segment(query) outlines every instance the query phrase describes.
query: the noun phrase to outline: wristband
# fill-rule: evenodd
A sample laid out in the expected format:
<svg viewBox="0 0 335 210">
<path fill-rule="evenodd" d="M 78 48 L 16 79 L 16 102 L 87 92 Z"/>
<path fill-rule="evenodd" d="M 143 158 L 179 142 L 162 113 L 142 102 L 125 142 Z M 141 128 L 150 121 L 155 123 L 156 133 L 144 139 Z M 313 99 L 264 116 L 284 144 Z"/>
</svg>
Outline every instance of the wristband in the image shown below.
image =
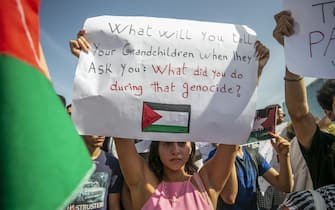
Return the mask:
<svg viewBox="0 0 335 210">
<path fill-rule="evenodd" d="M 304 77 L 303 76 L 299 76 L 299 77 L 294 79 L 290 78 L 287 78 L 286 75 L 283 79 L 286 81 L 290 82 L 294 82 L 302 80 Z"/>
</svg>

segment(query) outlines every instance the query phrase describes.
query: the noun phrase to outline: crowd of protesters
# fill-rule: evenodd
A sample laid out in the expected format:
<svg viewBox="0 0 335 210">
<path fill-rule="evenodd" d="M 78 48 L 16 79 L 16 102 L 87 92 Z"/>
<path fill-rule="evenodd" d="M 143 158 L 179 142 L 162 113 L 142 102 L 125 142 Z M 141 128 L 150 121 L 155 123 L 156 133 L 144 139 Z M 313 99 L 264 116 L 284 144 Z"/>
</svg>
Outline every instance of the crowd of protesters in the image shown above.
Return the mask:
<svg viewBox="0 0 335 210">
<path fill-rule="evenodd" d="M 152 141 L 146 156 L 136 150 L 135 139 L 110 138 L 102 136 L 82 136 L 96 167 L 95 172 L 67 209 L 142 209 L 146 210 L 161 209 L 198 209 L 207 210 L 216 209 L 223 210 L 227 209 L 242 210 L 273 209 L 335 209 L 335 136 L 327 130 L 335 119 L 335 80 L 328 80 L 317 93 L 317 97 L 319 104 L 325 112 L 325 118 L 320 122 L 316 122 L 315 118 L 309 110 L 304 80 L 303 76 L 295 74 L 286 67 L 284 80 L 285 84 L 285 101 L 291 121 L 284 128 L 282 133 L 278 134 L 270 133 L 273 139 L 266 142 L 272 145 L 275 155 L 274 162 L 268 162 L 263 156 L 259 150 L 240 145 L 217 144 L 209 156 L 199 168 L 195 163 L 196 159 L 196 144 L 190 141 L 178 142 Z M 280 45 L 284 45 L 284 37 L 294 35 L 294 21 L 289 11 L 283 11 L 275 15 L 276 24 L 273 35 Z M 80 51 L 89 52 L 90 46 L 85 36 L 85 30 L 78 33 L 77 39 L 70 41 L 71 52 L 79 58 Z M 258 71 L 259 79 L 270 55 L 269 50 L 259 41 L 255 42 L 255 51 L 259 62 Z M 261 194 L 258 180 L 260 175 L 269 183 L 267 188 Z M 279 106 L 277 118 L 282 122 L 277 122 L 277 126 L 282 123 L 284 116 Z M 71 116 L 71 105 L 66 107 Z"/>
</svg>

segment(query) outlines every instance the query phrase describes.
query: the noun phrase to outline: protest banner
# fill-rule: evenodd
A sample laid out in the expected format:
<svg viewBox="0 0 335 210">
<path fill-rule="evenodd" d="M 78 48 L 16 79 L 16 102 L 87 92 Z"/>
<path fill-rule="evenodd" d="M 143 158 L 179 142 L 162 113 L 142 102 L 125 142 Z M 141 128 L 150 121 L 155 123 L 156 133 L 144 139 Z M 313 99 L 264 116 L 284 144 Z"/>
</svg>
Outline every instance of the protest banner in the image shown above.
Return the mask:
<svg viewBox="0 0 335 210">
<path fill-rule="evenodd" d="M 284 9 L 290 11 L 295 21 L 294 26 L 294 35 L 285 38 L 285 53 L 286 63 L 290 71 L 300 75 L 319 78 L 335 78 L 335 17 L 334 13 L 335 9 L 335 1 L 323 0 L 283 0 Z"/>
<path fill-rule="evenodd" d="M 257 62 L 254 45 L 256 38 L 255 32 L 246 26 L 229 24 L 159 18 L 139 17 L 101 16 L 87 19 L 83 28 L 87 30 L 87 38 L 92 46 L 89 53 L 81 53 L 75 76 L 73 102 L 73 118 L 79 132 L 83 134 L 92 134 L 153 140 L 182 141 L 186 140 L 227 143 L 240 143 L 245 142 L 249 135 L 255 112 L 255 107 L 257 71 Z"/>
</svg>

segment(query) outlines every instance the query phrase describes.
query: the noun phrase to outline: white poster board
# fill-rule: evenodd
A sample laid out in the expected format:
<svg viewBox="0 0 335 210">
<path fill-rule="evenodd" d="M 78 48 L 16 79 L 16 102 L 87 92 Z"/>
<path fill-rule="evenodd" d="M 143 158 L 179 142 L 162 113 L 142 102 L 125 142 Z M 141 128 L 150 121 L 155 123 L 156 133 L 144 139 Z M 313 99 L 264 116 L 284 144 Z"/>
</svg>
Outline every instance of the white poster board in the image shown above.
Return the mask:
<svg viewBox="0 0 335 210">
<path fill-rule="evenodd" d="M 335 1 L 323 0 L 283 0 L 284 9 L 290 11 L 295 21 L 294 35 L 285 38 L 285 53 L 286 63 L 290 71 L 300 75 L 319 78 L 335 78 L 335 14 L 334 16 L 335 8 Z"/>
<path fill-rule="evenodd" d="M 257 67 L 258 63 L 254 53 L 254 44 L 256 40 L 256 35 L 254 31 L 246 26 L 184 20 L 138 17 L 101 16 L 85 20 L 84 28 L 87 32 L 87 37 L 92 46 L 89 53 L 81 53 L 75 76 L 73 103 L 73 119 L 80 133 L 153 140 L 182 141 L 186 140 L 212 142 L 239 143 L 245 142 L 250 132 L 255 112 Z"/>
</svg>

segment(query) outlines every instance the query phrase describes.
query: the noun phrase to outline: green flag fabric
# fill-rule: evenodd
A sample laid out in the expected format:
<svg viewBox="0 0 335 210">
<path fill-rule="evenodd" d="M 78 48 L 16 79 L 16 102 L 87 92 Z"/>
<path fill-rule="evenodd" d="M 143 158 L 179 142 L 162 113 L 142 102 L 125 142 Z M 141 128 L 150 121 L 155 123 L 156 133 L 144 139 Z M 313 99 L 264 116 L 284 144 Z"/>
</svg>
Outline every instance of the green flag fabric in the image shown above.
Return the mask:
<svg viewBox="0 0 335 210">
<path fill-rule="evenodd" d="M 1 36 L 0 51 L 0 125 L 1 145 L 0 149 L 1 169 L 1 209 L 20 209 L 45 210 L 62 209 L 69 203 L 81 186 L 89 177 L 94 170 L 94 166 L 82 140 L 76 131 L 71 121 L 53 88 L 51 83 L 47 77 L 48 73 L 39 62 L 42 55 L 39 46 L 39 22 L 38 18 L 39 0 L 2 0 L 0 11 L 0 32 Z"/>
</svg>

